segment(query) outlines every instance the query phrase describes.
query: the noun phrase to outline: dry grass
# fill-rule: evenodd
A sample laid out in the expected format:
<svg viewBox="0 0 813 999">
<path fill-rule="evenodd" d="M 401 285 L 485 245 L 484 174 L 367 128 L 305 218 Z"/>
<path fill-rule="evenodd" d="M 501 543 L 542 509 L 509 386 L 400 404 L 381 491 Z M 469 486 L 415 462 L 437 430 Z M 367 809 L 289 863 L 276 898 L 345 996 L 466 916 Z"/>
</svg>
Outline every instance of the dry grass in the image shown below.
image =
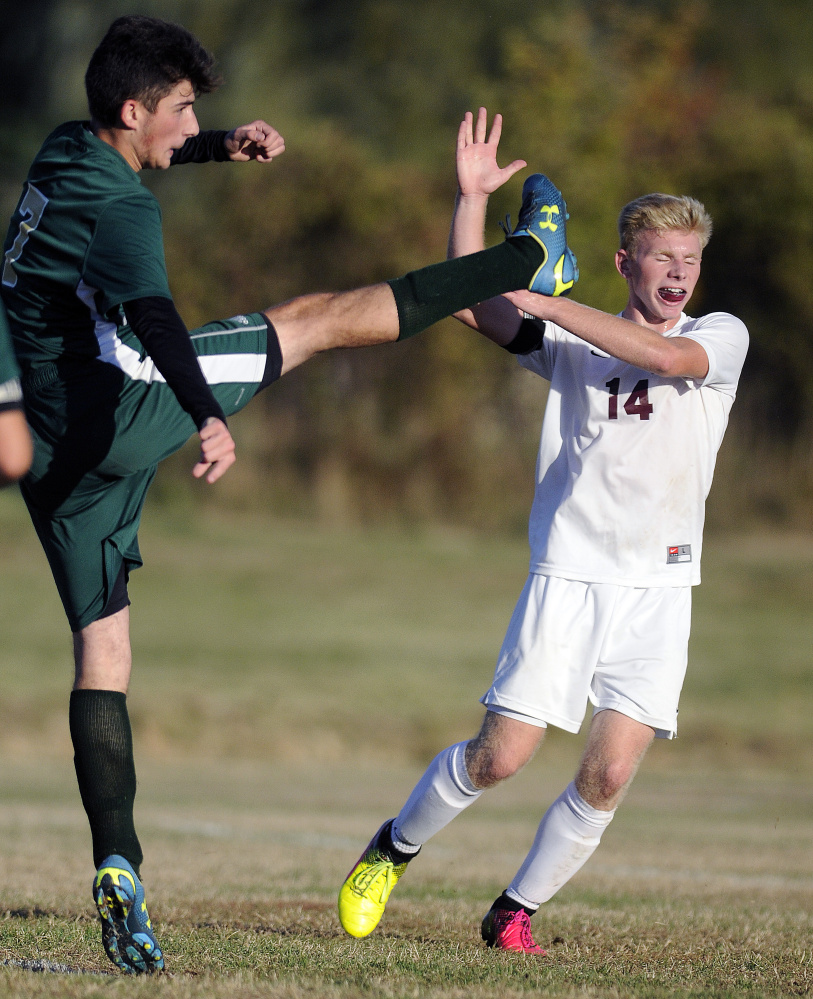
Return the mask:
<svg viewBox="0 0 813 999">
<path fill-rule="evenodd" d="M 136 666 L 131 699 L 141 780 L 136 815 L 147 858 L 144 870 L 151 910 L 168 956 L 170 974 L 146 981 L 118 978 L 101 953 L 90 901 L 89 836 L 75 789 L 66 719 L 70 667 L 64 625 L 41 555 L 14 498 L 0 496 L 0 671 L 0 961 L 0 996 L 23 996 L 332 997 L 675 996 L 786 996 L 810 994 L 813 896 L 813 728 L 809 628 L 813 603 L 813 541 L 805 538 L 710 543 L 703 586 L 697 594 L 691 668 L 681 711 L 681 740 L 656 746 L 591 864 L 535 920 L 536 934 L 552 955 L 542 962 L 488 952 L 478 940 L 479 918 L 516 869 L 544 808 L 570 776 L 580 748 L 578 739 L 554 735 L 536 761 L 508 786 L 494 790 L 432 842 L 400 885 L 380 929 L 366 942 L 344 937 L 335 915 L 335 893 L 349 866 L 380 821 L 398 809 L 430 754 L 472 731 L 502 632 L 525 573 L 524 542 L 445 531 L 330 533 L 307 525 L 148 516 L 142 544 L 149 566 L 133 578 Z M 46 962 L 42 975 L 19 966 L 24 961 Z"/>
<path fill-rule="evenodd" d="M 551 952 L 543 962 L 491 953 L 478 941 L 478 920 L 512 873 L 533 833 L 539 810 L 566 777 L 566 770 L 539 758 L 525 773 L 484 800 L 433 841 L 399 886 L 379 931 L 361 943 L 343 936 L 335 914 L 335 893 L 346 870 L 379 820 L 396 809 L 418 772 L 412 769 L 298 768 L 246 763 L 237 766 L 144 768 L 138 820 L 149 860 L 144 869 L 151 909 L 166 950 L 170 974 L 146 983 L 116 980 L 101 953 L 89 903 L 84 820 L 59 769 L 7 766 L 0 783 L 4 917 L 0 923 L 0 959 L 39 959 L 83 973 L 34 975 L 13 967 L 0 972 L 0 994 L 92 996 L 98 991 L 179 996 L 505 996 L 543 992 L 553 996 L 672 996 L 805 995 L 813 989 L 810 949 L 813 903 L 813 846 L 809 817 L 813 794 L 802 799 L 793 783 L 748 778 L 733 788 L 713 774 L 644 774 L 592 862 L 535 920 L 537 937 Z"/>
</svg>

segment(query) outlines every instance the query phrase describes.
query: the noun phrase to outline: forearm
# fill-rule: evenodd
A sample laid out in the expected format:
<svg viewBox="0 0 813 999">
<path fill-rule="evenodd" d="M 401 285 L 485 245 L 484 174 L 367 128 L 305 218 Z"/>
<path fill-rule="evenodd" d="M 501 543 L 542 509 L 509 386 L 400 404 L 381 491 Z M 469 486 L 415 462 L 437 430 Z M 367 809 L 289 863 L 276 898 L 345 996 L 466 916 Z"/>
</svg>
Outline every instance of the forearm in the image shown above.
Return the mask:
<svg viewBox="0 0 813 999">
<path fill-rule="evenodd" d="M 0 409 L 0 488 L 21 478 L 27 472 L 32 460 L 32 442 L 23 411 L 16 408 Z"/>
<path fill-rule="evenodd" d="M 230 157 L 225 142 L 228 132 L 224 130 L 205 130 L 188 139 L 181 148 L 175 150 L 171 159 L 171 166 L 189 163 L 220 162 L 228 161 Z"/>
<path fill-rule="evenodd" d="M 225 422 L 225 416 L 204 376 L 186 327 L 170 299 L 151 297 L 125 303 L 125 311 L 132 329 L 176 396 L 181 406 L 192 418 L 198 431 L 210 416 Z"/>
<path fill-rule="evenodd" d="M 464 195 L 458 190 L 448 244 L 447 257 L 451 259 L 477 252 L 485 248 L 484 233 L 488 199 L 487 195 Z M 504 298 L 498 297 L 483 302 L 471 309 L 467 309 L 455 314 L 457 319 L 501 345 L 509 343 L 516 334 L 522 318 L 516 308 Z"/>
<path fill-rule="evenodd" d="M 488 199 L 488 195 L 463 195 L 458 189 L 448 242 L 447 257 L 454 258 L 476 252 L 485 248 L 485 227 Z"/>
<path fill-rule="evenodd" d="M 667 337 L 657 331 L 618 316 L 605 313 L 564 297 L 545 297 L 526 292 L 517 292 L 510 295 L 514 304 L 532 314 L 556 324 L 608 354 L 637 367 L 665 377 L 704 378 L 708 371 L 708 358 L 701 344 L 687 337 Z"/>
</svg>

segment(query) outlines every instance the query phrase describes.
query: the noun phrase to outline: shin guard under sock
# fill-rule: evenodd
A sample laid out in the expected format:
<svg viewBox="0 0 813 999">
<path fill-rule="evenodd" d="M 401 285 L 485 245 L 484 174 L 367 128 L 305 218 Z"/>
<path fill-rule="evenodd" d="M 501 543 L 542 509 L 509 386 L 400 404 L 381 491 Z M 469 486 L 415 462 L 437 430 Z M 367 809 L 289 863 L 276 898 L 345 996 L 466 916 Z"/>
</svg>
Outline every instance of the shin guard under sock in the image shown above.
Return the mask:
<svg viewBox="0 0 813 999">
<path fill-rule="evenodd" d="M 465 749 L 468 742 L 462 742 L 445 749 L 432 761 L 393 823 L 391 835 L 396 847 L 418 847 L 450 822 L 481 795 L 483 791 L 472 784 L 465 765 Z"/>
<path fill-rule="evenodd" d="M 540 823 L 533 846 L 520 869 L 507 890 L 507 894 L 522 904 L 533 908 L 550 899 L 586 862 L 598 846 L 603 832 L 614 816 L 614 811 L 601 811 L 588 804 L 578 793 L 572 782 L 550 807 Z"/>
<path fill-rule="evenodd" d="M 94 863 L 97 868 L 106 857 L 112 854 L 119 854 L 129 861 L 139 876 L 143 854 L 134 828 L 133 807 L 136 790 L 136 776 L 133 756 L 131 728 L 124 693 L 104 690 L 76 690 L 71 693 L 69 714 L 70 730 L 75 753 L 74 760 L 81 797 L 91 828 Z"/>
<path fill-rule="evenodd" d="M 389 282 L 396 301 L 400 326 L 399 339 L 404 339 L 414 335 L 436 322 L 456 312 L 507 292 L 527 288 L 544 260 L 545 250 L 531 236 L 520 236 L 488 249 L 413 271 L 403 277 Z"/>
</svg>

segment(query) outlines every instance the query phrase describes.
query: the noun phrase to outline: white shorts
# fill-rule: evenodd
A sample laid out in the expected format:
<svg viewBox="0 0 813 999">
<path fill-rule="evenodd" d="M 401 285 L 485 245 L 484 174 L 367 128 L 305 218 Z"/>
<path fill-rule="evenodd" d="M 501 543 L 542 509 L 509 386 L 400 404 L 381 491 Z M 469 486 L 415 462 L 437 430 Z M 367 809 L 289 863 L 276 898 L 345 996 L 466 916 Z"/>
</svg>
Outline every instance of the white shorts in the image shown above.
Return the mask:
<svg viewBox="0 0 813 999">
<path fill-rule="evenodd" d="M 674 738 L 677 731 L 678 702 L 686 670 L 691 611 L 691 586 L 642 588 L 584 582 L 530 574 L 511 619 L 498 661 L 492 685 L 480 701 L 490 710 L 542 727 L 551 724 L 573 733 L 580 729 L 589 699 L 596 712 L 610 708 L 655 729 L 659 738 Z"/>
</svg>

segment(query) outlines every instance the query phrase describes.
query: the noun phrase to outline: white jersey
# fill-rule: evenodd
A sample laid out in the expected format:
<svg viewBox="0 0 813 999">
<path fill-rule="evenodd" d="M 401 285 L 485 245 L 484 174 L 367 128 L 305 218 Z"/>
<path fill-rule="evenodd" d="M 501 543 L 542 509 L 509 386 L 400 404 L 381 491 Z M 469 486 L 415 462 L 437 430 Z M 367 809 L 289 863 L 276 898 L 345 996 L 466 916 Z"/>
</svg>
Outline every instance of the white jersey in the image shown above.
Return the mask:
<svg viewBox="0 0 813 999">
<path fill-rule="evenodd" d="M 714 313 L 695 320 L 684 315 L 666 337 L 686 336 L 702 344 L 708 356 L 709 369 L 705 379 L 664 378 L 614 358 L 552 323 L 546 322 L 543 346 L 518 358 L 521 365 L 552 382 L 542 428 L 534 499 L 530 519 L 531 572 L 577 580 L 643 587 L 697 585 L 700 581 L 700 563 L 706 499 L 748 345 L 748 333 L 743 323 L 729 314 Z"/>
</svg>

